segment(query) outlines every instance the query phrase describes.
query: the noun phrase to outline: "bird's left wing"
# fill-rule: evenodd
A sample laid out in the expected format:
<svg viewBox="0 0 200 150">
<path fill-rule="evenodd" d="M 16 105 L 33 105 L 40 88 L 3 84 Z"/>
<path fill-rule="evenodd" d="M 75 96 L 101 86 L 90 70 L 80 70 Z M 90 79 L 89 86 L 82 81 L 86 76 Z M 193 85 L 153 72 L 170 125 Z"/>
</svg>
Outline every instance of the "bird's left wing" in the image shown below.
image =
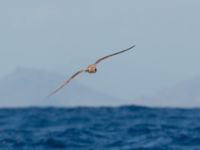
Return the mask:
<svg viewBox="0 0 200 150">
<path fill-rule="evenodd" d="M 95 64 L 97 64 L 103 60 L 118 54 L 122 53 L 131 49 L 135 47 L 135 45 L 132 46 L 124 50 L 117 52 L 113 54 L 108 55 L 101 58 L 96 61 Z"/>
<path fill-rule="evenodd" d="M 86 70 L 87 69 L 82 69 L 80 70 L 74 74 L 67 80 L 59 87 L 48 95 L 48 97 L 52 96 L 53 95 L 59 91 L 60 90 L 66 85 L 74 78 L 78 75 Z"/>
</svg>

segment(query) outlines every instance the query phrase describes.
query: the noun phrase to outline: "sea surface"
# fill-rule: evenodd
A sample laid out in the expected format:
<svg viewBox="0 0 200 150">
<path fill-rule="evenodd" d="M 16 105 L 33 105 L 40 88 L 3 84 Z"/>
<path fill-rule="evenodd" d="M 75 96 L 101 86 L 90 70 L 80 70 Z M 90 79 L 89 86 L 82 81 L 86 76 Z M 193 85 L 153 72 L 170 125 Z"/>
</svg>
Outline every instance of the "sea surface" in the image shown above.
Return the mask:
<svg viewBox="0 0 200 150">
<path fill-rule="evenodd" d="M 153 108 L 133 106 L 126 106 L 122 107 L 86 107 L 64 108 L 55 108 L 51 107 L 47 108 L 30 108 L 8 109 L 0 109 L 0 150 L 200 150 L 200 109 Z"/>
</svg>

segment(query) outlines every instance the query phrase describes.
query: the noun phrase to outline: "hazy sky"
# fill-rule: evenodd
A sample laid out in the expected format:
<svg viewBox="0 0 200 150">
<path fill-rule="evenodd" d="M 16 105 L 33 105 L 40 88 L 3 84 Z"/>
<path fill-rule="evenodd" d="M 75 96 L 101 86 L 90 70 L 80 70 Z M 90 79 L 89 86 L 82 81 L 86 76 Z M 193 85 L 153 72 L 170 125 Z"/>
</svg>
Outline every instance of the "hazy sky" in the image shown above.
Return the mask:
<svg viewBox="0 0 200 150">
<path fill-rule="evenodd" d="M 71 0 L 36 0 L 32 1 L 22 0 L 8 0 L 6 1 L 0 1 L 0 68 L 1 72 L 0 77 L 4 76 L 13 70 L 18 67 L 38 68 L 66 75 L 66 77 L 88 64 L 92 63 L 99 57 L 109 54 L 136 44 L 134 51 L 128 52 L 106 61 L 98 66 L 98 73 L 94 75 L 83 74 L 77 78 L 79 82 L 100 91 L 114 96 L 120 98 L 129 100 L 154 93 L 164 88 L 196 76 L 200 74 L 199 63 L 200 65 L 200 20 L 199 16 L 200 12 L 200 0 L 170 0 L 166 1 L 156 0 L 125 0 L 121 1 L 117 0 L 83 0 L 85 1 Z"/>
</svg>

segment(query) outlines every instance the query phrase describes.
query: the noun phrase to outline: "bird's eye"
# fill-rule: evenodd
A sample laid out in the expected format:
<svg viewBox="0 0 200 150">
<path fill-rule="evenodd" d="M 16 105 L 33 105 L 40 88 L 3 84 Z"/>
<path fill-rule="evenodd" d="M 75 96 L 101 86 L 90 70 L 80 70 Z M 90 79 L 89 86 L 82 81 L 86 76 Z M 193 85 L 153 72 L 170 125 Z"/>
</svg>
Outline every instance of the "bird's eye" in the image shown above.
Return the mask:
<svg viewBox="0 0 200 150">
<path fill-rule="evenodd" d="M 95 67 L 95 72 L 97 72 L 97 69 Z"/>
</svg>

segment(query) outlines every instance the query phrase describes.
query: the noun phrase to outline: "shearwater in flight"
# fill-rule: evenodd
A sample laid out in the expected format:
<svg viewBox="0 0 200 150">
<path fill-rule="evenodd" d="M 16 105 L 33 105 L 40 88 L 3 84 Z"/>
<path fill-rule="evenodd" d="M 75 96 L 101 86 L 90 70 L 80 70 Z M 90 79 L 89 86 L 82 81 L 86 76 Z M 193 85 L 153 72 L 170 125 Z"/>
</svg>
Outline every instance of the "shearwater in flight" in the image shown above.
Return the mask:
<svg viewBox="0 0 200 150">
<path fill-rule="evenodd" d="M 81 69 L 74 74 L 68 79 L 59 87 L 48 95 L 49 96 L 51 96 L 55 94 L 56 93 L 66 85 L 74 78 L 78 75 L 83 72 L 92 73 L 96 73 L 97 71 L 96 65 L 102 61 L 103 60 L 118 54 L 122 53 L 131 49 L 135 47 L 135 45 L 132 46 L 124 50 L 108 55 L 100 58 L 93 64 L 91 64 L 86 68 Z"/>
</svg>

